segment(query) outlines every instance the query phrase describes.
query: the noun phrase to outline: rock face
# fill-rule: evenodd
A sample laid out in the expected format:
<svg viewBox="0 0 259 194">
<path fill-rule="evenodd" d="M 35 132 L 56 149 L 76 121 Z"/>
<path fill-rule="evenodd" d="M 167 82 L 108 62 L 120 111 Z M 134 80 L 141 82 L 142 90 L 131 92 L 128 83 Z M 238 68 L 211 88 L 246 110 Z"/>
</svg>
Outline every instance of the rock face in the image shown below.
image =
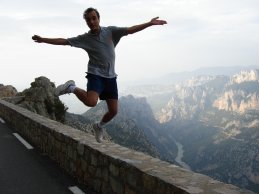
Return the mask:
<svg viewBox="0 0 259 194">
<path fill-rule="evenodd" d="M 22 94 L 25 98 L 24 99 L 19 105 L 43 116 L 47 117 L 51 119 L 60 121 L 64 121 L 65 115 L 65 113 L 67 109 L 64 105 L 59 99 L 59 98 L 54 95 L 55 85 L 55 84 L 45 77 L 39 77 L 35 79 L 35 81 L 31 83 L 31 88 L 27 89 L 22 92 Z"/>
<path fill-rule="evenodd" d="M 203 111 L 207 111 L 211 109 L 214 109 L 241 114 L 245 114 L 247 111 L 254 110 L 259 110 L 259 70 L 252 70 L 250 71 L 243 71 L 235 75 L 230 78 L 226 76 L 203 76 L 197 77 L 187 81 L 186 83 L 179 85 L 175 89 L 171 98 L 168 102 L 166 106 L 161 109 L 161 112 L 156 115 L 159 121 L 162 123 L 168 122 L 172 119 L 192 119 L 198 114 Z"/>
<path fill-rule="evenodd" d="M 17 88 L 12 87 L 14 86 L 8 85 L 4 86 L 3 84 L 0 84 L 0 98 L 6 97 L 10 97 L 14 96 L 18 93 L 16 89 Z"/>
<path fill-rule="evenodd" d="M 172 97 L 170 99 L 167 103 L 167 105 L 162 108 L 161 111 L 156 113 L 156 117 L 161 123 L 165 123 L 173 119 L 181 120 L 190 119 L 194 119 L 196 115 L 203 111 L 211 108 L 214 101 L 222 91 L 224 85 L 228 82 L 228 78 L 225 76 L 200 76 L 187 81 L 183 84 L 179 84 L 172 93 Z"/>
<path fill-rule="evenodd" d="M 259 79 L 259 70 L 251 70 L 249 71 L 242 71 L 238 74 L 236 74 L 232 77 L 231 81 L 232 85 L 234 83 L 239 83 L 237 84 L 250 81 L 258 81 Z"/>
<path fill-rule="evenodd" d="M 214 107 L 220 110 L 228 111 L 232 111 L 240 114 L 244 114 L 246 111 L 253 110 L 258 110 L 259 108 L 259 71 L 257 70 L 252 70 L 250 71 L 243 71 L 239 74 L 234 75 L 231 79 L 229 83 L 225 86 L 224 85 L 225 89 L 218 98 L 214 101 L 213 106 Z"/>
<path fill-rule="evenodd" d="M 248 95 L 245 92 L 241 91 L 237 91 L 229 90 L 231 91 L 226 91 L 224 94 L 214 101 L 213 106 L 219 109 L 219 110 L 232 111 L 243 114 L 244 113 L 248 110 L 259 109 L 259 98 L 258 94 L 254 93 L 252 93 Z"/>
<path fill-rule="evenodd" d="M 54 95 L 54 91 L 56 87 L 54 83 L 47 78 L 43 76 L 40 77 L 36 78 L 35 77 L 35 81 L 31 83 L 31 87 L 19 93 L 13 86 L 5 86 L 2 84 L 0 84 L 0 98 L 3 97 L 3 99 L 9 102 L 17 105 L 43 116 L 63 123 L 83 131 L 89 133 L 93 134 L 92 127 L 92 123 L 86 118 L 82 118 L 82 116 L 66 112 L 67 108 L 59 99 L 58 97 Z M 105 140 L 109 140 L 110 137 L 105 133 Z"/>
<path fill-rule="evenodd" d="M 15 96 L 10 94 L 14 94 L 16 90 L 11 86 L 8 87 L 2 95 L 5 95 L 5 97 L 9 97 L 11 96 L 13 98 L 6 98 L 4 99 L 8 101 L 18 105 L 38 114 L 39 114 L 48 118 L 59 121 L 64 122 L 65 116 L 66 111 L 67 109 L 64 105 L 59 99 L 59 98 L 54 95 L 55 86 L 56 85 L 47 78 L 42 76 L 34 79 L 36 80 L 35 81 L 31 83 L 31 87 L 27 89 L 20 93 L 16 92 Z"/>
</svg>

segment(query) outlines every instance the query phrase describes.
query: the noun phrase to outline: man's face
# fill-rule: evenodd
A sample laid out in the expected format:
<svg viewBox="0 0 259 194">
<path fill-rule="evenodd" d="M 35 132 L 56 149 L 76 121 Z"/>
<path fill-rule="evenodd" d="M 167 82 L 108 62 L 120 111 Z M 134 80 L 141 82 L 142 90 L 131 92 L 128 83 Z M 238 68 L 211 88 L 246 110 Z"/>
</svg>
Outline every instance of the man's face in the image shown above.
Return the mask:
<svg viewBox="0 0 259 194">
<path fill-rule="evenodd" d="M 86 22 L 88 26 L 92 32 L 92 33 L 96 33 L 98 32 L 100 27 L 99 24 L 100 22 L 98 17 L 95 11 L 91 11 L 91 12 L 87 14 L 86 18 Z"/>
</svg>

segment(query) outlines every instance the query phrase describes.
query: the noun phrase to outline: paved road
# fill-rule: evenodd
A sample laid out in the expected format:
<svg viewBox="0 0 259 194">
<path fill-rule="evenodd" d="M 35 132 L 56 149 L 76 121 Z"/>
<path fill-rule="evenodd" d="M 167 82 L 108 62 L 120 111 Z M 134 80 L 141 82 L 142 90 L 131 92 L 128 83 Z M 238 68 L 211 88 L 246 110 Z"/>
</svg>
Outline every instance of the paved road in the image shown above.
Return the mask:
<svg viewBox="0 0 259 194">
<path fill-rule="evenodd" d="M 22 138 L 17 132 L 6 124 L 2 118 L 0 118 L 0 194 L 74 194 L 97 194 L 87 188 L 83 185 L 78 184 L 76 180 L 71 177 L 46 156 L 45 156 L 36 149 L 32 147 L 27 143 Z"/>
</svg>

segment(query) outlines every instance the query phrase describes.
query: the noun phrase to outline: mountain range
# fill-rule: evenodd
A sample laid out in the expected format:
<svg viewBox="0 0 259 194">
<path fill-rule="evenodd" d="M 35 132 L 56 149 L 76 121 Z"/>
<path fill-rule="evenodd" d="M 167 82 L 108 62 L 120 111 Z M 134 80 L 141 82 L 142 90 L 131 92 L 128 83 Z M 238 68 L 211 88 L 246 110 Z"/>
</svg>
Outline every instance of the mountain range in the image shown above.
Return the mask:
<svg viewBox="0 0 259 194">
<path fill-rule="evenodd" d="M 120 144 L 146 153 L 178 165 L 186 164 L 193 171 L 208 175 L 218 180 L 252 190 L 259 193 L 259 70 L 255 69 L 243 70 L 238 73 L 231 75 L 199 75 L 175 84 L 159 85 L 130 86 L 128 90 L 124 89 L 125 95 L 119 99 L 119 111 L 118 115 L 106 128 L 108 134 L 113 141 Z M 99 121 L 106 110 L 106 104 L 101 102 L 94 108 L 81 115 L 86 118 L 92 118 L 91 122 Z M 179 156 L 179 152 L 182 152 L 181 161 L 177 160 Z"/>
<path fill-rule="evenodd" d="M 233 184 L 259 193 L 259 68 L 248 68 L 233 67 L 229 68 L 223 68 L 201 69 L 194 72 L 190 72 L 165 76 L 160 81 L 156 79 L 139 85 L 132 84 L 120 86 L 119 110 L 118 115 L 110 123 L 105 126 L 106 131 L 105 135 L 106 141 L 111 141 L 142 152 L 199 173 L 205 174 L 223 182 Z M 45 77 L 39 77 L 32 82 L 30 88 L 18 93 L 14 87 L 0 84 L 0 93 L 9 96 L 14 93 L 15 97 L 8 97 L 6 100 L 49 118 L 63 122 L 87 133 L 92 133 L 91 124 L 100 120 L 107 108 L 105 102 L 101 102 L 95 107 L 88 110 L 81 115 L 68 112 L 69 108 L 54 96 L 55 84 Z"/>
</svg>

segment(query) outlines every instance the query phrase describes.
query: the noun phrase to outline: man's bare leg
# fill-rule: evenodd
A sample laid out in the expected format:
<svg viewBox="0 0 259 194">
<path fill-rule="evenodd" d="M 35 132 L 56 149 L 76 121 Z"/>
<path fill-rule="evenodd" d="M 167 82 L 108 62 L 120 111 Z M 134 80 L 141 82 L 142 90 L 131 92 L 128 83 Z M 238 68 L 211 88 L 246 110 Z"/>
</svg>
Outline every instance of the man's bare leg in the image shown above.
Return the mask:
<svg viewBox="0 0 259 194">
<path fill-rule="evenodd" d="M 74 93 L 80 101 L 81 101 L 87 106 L 92 107 L 96 106 L 96 105 L 98 101 L 99 95 L 97 92 L 93 91 L 86 91 L 82 89 L 78 88 L 77 87 L 74 91 Z M 103 117 L 101 121 L 101 122 L 106 123 L 113 119 L 116 115 L 118 111 L 118 100 L 116 99 L 110 99 L 106 100 L 107 105 L 108 109 L 108 110 Z"/>
<path fill-rule="evenodd" d="M 107 114 L 106 112 L 101 121 L 101 122 L 106 123 L 107 123 L 115 117 L 118 111 L 118 100 L 116 99 L 110 99 L 106 100 L 106 101 L 108 109 L 108 110 Z"/>
<path fill-rule="evenodd" d="M 78 88 L 77 87 L 74 91 L 74 93 L 80 101 L 81 101 L 87 106 L 92 107 L 96 106 L 96 105 L 98 101 L 99 95 L 97 92 L 93 91 L 88 91 L 86 92 L 85 90 Z M 118 100 L 116 99 L 110 99 L 106 100 L 107 105 L 108 109 L 108 110 L 103 117 L 101 121 L 101 122 L 106 123 L 113 119 L 116 115 L 118 111 Z"/>
<path fill-rule="evenodd" d="M 84 103 L 87 106 L 92 107 L 96 106 L 97 102 L 98 102 L 99 94 L 97 92 L 93 91 L 86 91 L 82 89 L 78 88 L 75 88 L 74 93 L 80 101 Z"/>
<path fill-rule="evenodd" d="M 101 143 L 103 139 L 103 126 L 113 119 L 117 113 L 118 109 L 118 100 L 114 99 L 109 99 L 111 100 L 106 100 L 107 105 L 108 109 L 108 110 L 103 117 L 101 121 L 101 122 L 94 124 L 93 127 L 95 131 L 95 137 L 97 141 L 97 142 Z"/>
<path fill-rule="evenodd" d="M 103 131 L 102 127 L 111 120 L 115 117 L 118 111 L 118 100 L 116 99 L 109 99 L 105 101 L 107 104 L 108 110 L 104 115 L 100 123 L 97 123 L 93 125 L 93 126 L 95 133 L 95 137 L 97 141 L 97 142 L 101 143 L 103 139 Z M 97 92 L 91 91 L 86 91 L 82 89 L 78 88 L 75 88 L 74 93 L 80 101 L 81 101 L 87 106 L 92 107 L 96 106 L 96 105 L 98 101 L 99 95 Z"/>
</svg>

